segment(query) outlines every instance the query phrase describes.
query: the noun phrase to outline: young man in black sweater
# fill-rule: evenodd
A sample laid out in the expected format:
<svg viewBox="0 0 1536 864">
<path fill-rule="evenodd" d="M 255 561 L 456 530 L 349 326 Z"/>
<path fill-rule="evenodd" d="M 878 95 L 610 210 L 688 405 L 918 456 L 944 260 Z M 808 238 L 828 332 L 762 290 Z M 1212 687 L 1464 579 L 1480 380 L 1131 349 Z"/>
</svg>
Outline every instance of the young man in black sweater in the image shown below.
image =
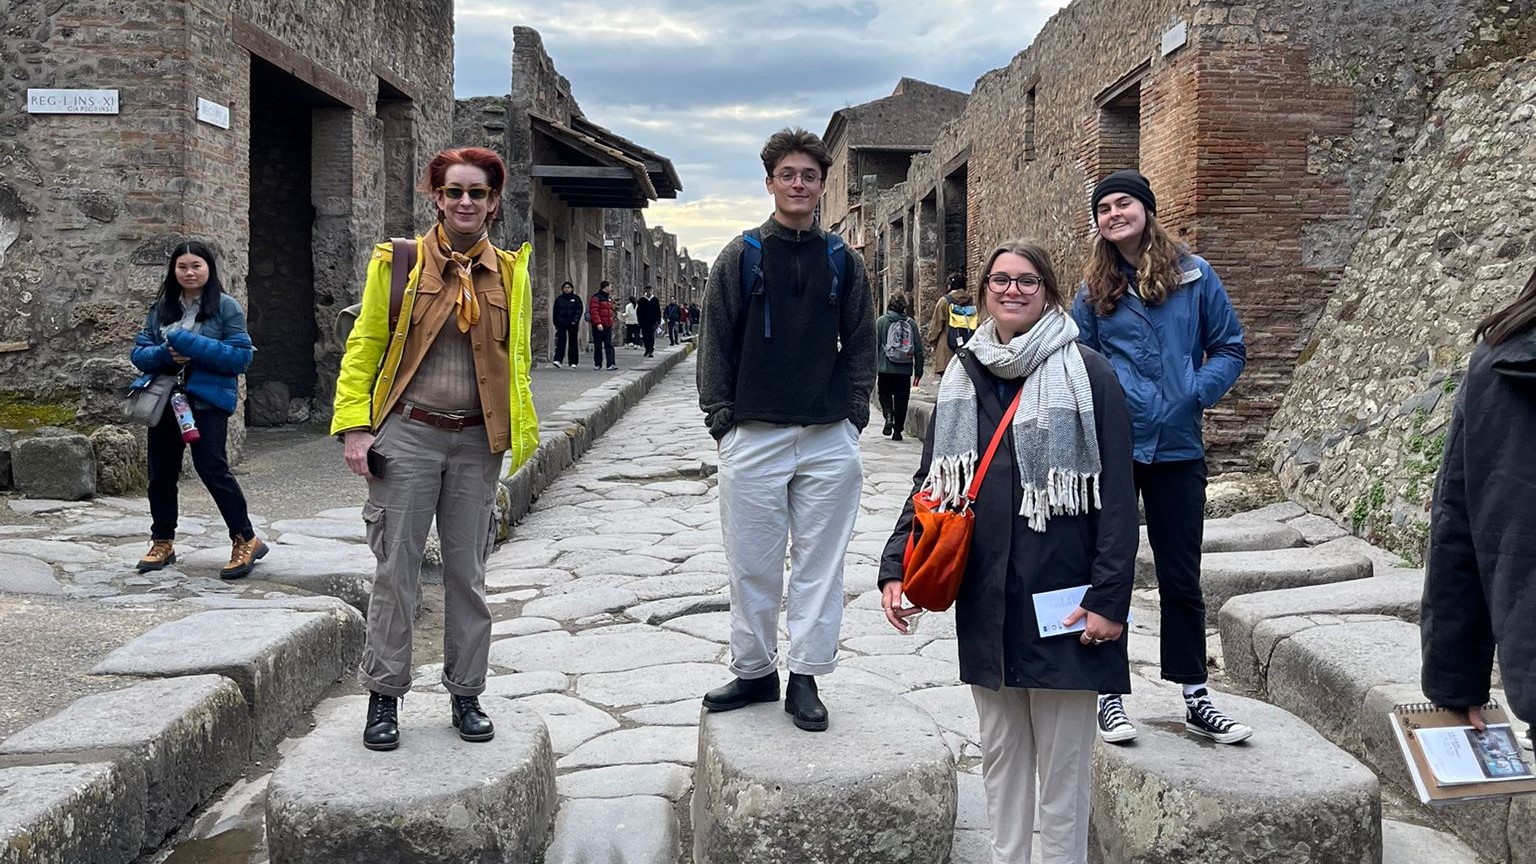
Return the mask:
<svg viewBox="0 0 1536 864">
<path fill-rule="evenodd" d="M 718 712 L 779 699 L 777 628 L 787 539 L 793 536 L 787 622 L 790 644 L 785 707 L 802 730 L 826 730 L 828 715 L 814 679 L 835 669 L 843 603 L 843 560 L 858 512 L 863 477 L 857 437 L 869 419 L 869 396 L 875 377 L 874 308 L 862 261 L 816 225 L 816 213 L 831 160 L 818 137 L 801 129 L 785 129 L 770 137 L 762 152 L 767 189 L 776 202 L 773 216 L 748 237 L 732 239 L 714 262 L 706 288 L 697 372 L 701 408 L 720 449 L 720 512 L 731 585 L 733 681 L 705 695 L 704 707 Z M 743 286 L 742 258 L 750 238 L 761 245 L 760 276 L 751 273 Z"/>
</svg>

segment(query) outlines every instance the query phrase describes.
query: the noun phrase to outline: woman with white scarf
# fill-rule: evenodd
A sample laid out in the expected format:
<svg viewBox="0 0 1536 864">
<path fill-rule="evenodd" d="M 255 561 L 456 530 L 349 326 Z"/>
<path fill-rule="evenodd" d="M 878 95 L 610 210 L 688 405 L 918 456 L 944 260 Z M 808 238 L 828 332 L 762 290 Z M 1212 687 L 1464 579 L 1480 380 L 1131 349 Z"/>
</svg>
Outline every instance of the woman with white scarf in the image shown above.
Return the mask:
<svg viewBox="0 0 1536 864">
<path fill-rule="evenodd" d="M 1091 755 L 1096 729 L 1096 693 L 1130 689 L 1125 622 L 1129 613 L 1138 530 L 1132 475 L 1131 426 L 1124 396 L 1111 366 L 1102 356 L 1076 343 L 1078 332 L 1044 249 L 1016 239 L 1002 244 L 989 256 L 979 284 L 986 320 L 946 367 L 914 487 L 958 503 L 984 451 L 1016 396 L 1019 405 L 973 504 L 976 522 L 965 575 L 955 605 L 961 679 L 971 685 L 979 716 L 993 859 L 1000 864 L 1030 863 L 1039 775 L 1042 859 L 1047 864 L 1083 864 L 1087 856 Z M 909 501 L 884 552 L 880 574 L 886 618 L 903 633 L 916 609 L 902 605 L 902 559 L 914 515 Z M 1037 622 L 1032 597 L 1042 592 L 1085 587 L 1080 606 L 1062 621 Z M 1041 637 L 1041 625 L 1085 626 L 1079 631 Z"/>
</svg>

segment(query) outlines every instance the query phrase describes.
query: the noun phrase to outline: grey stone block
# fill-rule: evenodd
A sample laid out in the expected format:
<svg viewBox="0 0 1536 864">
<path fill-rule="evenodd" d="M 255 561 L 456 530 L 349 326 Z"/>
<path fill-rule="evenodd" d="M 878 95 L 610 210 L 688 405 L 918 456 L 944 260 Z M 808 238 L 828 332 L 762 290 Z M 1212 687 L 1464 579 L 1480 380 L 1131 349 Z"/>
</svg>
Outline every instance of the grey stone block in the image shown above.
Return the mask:
<svg viewBox="0 0 1536 864">
<path fill-rule="evenodd" d="M 1371 562 L 1363 556 L 1345 551 L 1297 548 L 1265 551 L 1212 553 L 1202 556 L 1201 583 L 1207 610 L 1217 613 L 1227 601 L 1238 595 L 1318 584 L 1326 584 L 1370 577 L 1373 573 Z"/>
<path fill-rule="evenodd" d="M 1276 550 L 1304 546 L 1304 541 L 1300 532 L 1284 523 L 1254 519 L 1225 518 L 1205 520 L 1203 528 L 1202 553 Z M 1152 551 L 1143 525 L 1135 565 L 1135 587 L 1153 587 L 1157 583 Z"/>
<path fill-rule="evenodd" d="M 132 763 L 91 762 L 87 764 L 27 766 L 0 769 L 0 864 L 126 864 L 137 858 L 143 841 L 144 783 L 143 773 Z"/>
<path fill-rule="evenodd" d="M 330 612 L 300 612 L 278 609 L 208 611 L 165 623 L 113 651 L 91 671 L 95 673 L 160 678 L 218 673 L 236 681 L 252 712 L 255 748 L 265 747 L 281 738 L 294 719 L 310 708 L 332 683 L 354 667 L 360 654 L 361 630 L 356 610 L 338 608 Z"/>
<path fill-rule="evenodd" d="M 365 750 L 357 732 L 367 706 L 367 697 L 345 697 L 317 712 L 318 727 L 298 743 L 271 775 L 266 802 L 266 827 L 271 864 L 331 864 L 343 861 L 439 864 L 500 864 L 541 860 L 556 801 L 553 757 L 548 732 L 537 714 L 498 697 L 482 697 L 482 705 L 497 724 L 496 737 L 490 742 L 464 743 L 447 721 L 447 706 L 439 698 L 406 700 L 401 709 L 402 743 L 397 751 L 381 753 Z"/>
<path fill-rule="evenodd" d="M 664 798 L 649 795 L 604 799 L 597 798 L 569 800 L 561 806 L 545 861 L 566 864 L 675 864 L 680 856 L 679 824 L 671 802 Z"/>
<path fill-rule="evenodd" d="M 1383 841 L 1382 864 L 1482 864 L 1481 860 L 1473 850 L 1456 838 L 1431 828 L 1385 819 L 1382 827 Z"/>
<path fill-rule="evenodd" d="M 147 431 L 145 427 L 130 427 L 115 425 L 102 425 L 89 436 L 96 464 L 96 494 L 119 495 L 141 492 L 148 485 Z"/>
<path fill-rule="evenodd" d="M 1092 808 L 1098 847 L 1104 861 L 1119 864 L 1162 864 L 1197 861 L 1201 864 L 1311 864 L 1317 862 L 1376 864 L 1380 861 L 1381 815 L 1378 781 L 1371 771 L 1287 711 L 1256 701 L 1222 694 L 1220 706 L 1259 731 L 1219 761 L 1213 745 L 1183 731 L 1183 715 L 1149 716 L 1139 713 L 1140 700 L 1127 700 L 1142 734 L 1133 746 L 1096 746 L 1093 760 Z"/>
<path fill-rule="evenodd" d="M 80 698 L 54 717 L 20 731 L 0 745 L 0 755 L 110 753 L 115 761 L 137 763 L 145 781 L 144 848 L 151 849 L 180 827 L 188 814 L 206 801 L 215 791 L 240 775 L 251 748 L 251 721 L 246 702 L 235 684 L 222 676 L 205 675 L 143 682 L 124 689 Z"/>
<path fill-rule="evenodd" d="M 1420 648 L 1418 627 L 1406 622 L 1389 619 L 1310 627 L 1291 634 L 1274 648 L 1268 668 L 1266 690 L 1271 701 L 1309 722 L 1323 736 L 1352 753 L 1363 754 L 1361 729 L 1367 695 L 1373 688 L 1393 684 L 1418 684 L 1420 676 Z"/>
<path fill-rule="evenodd" d="M 1418 623 L 1424 571 L 1405 570 L 1395 574 L 1324 585 L 1309 586 L 1241 595 L 1223 604 L 1218 615 L 1218 624 L 1225 667 L 1230 678 L 1248 687 L 1262 688 L 1264 670 L 1270 661 L 1268 652 L 1256 653 L 1253 630 L 1265 621 L 1284 617 L 1315 615 L 1378 614 Z"/>
<path fill-rule="evenodd" d="M 62 595 L 63 588 L 54 576 L 53 567 L 47 563 L 31 557 L 0 552 L 0 593 L 49 595 L 54 596 Z"/>
<path fill-rule="evenodd" d="M 12 451 L 12 469 L 16 489 L 29 497 L 68 500 L 80 500 L 93 496 L 96 491 L 96 465 L 90 441 L 86 436 L 72 433 L 44 434 L 40 430 L 35 436 L 15 441 Z"/>
<path fill-rule="evenodd" d="M 701 719 L 692 811 L 695 862 L 753 862 L 757 864 L 801 864 L 808 861 L 834 861 L 843 864 L 937 864 L 947 859 L 956 816 L 957 796 L 954 761 L 938 727 L 920 709 L 895 696 L 862 687 L 829 687 L 823 695 L 832 718 L 829 730 L 811 735 L 795 728 L 779 703 L 760 705 L 727 713 L 705 713 Z"/>
</svg>

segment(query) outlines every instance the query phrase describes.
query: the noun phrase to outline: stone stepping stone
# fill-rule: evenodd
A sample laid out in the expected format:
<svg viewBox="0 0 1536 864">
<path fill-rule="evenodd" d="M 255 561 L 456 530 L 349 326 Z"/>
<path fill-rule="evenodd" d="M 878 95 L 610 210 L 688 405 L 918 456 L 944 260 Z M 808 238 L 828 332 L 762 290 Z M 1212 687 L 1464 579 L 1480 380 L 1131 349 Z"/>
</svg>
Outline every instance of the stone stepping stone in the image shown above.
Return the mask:
<svg viewBox="0 0 1536 864">
<path fill-rule="evenodd" d="M 1305 548 L 1279 550 L 1211 553 L 1202 556 L 1201 583 L 1207 610 L 1219 612 L 1226 602 L 1235 596 L 1279 589 L 1341 582 L 1370 577 L 1373 573 L 1372 563 L 1364 556 L 1346 551 Z"/>
<path fill-rule="evenodd" d="M 1303 587 L 1241 595 L 1232 599 L 1219 610 L 1218 623 L 1225 669 L 1232 679 L 1250 688 L 1261 688 L 1263 672 L 1269 660 L 1267 651 L 1261 658 L 1257 653 L 1254 642 L 1255 629 L 1266 621 L 1297 616 L 1367 614 L 1385 615 L 1414 623 L 1418 622 L 1422 598 L 1424 574 L 1422 570 L 1399 570 L 1385 575 L 1333 584 Z"/>
<path fill-rule="evenodd" d="M 151 849 L 180 828 L 186 817 L 217 790 L 242 774 L 251 743 L 251 721 L 245 700 L 236 684 L 221 676 L 205 675 L 142 682 L 124 689 L 82 697 L 54 717 L 20 731 L 0 745 L 0 755 L 45 755 L 66 758 L 72 754 L 109 752 L 135 776 L 142 776 L 144 846 Z"/>
<path fill-rule="evenodd" d="M 280 739 L 292 722 L 316 703 L 333 682 L 355 667 L 362 651 L 363 619 L 354 609 L 338 606 L 327 612 L 301 612 L 284 609 L 218 610 L 203 612 L 160 625 L 110 653 L 91 670 L 92 674 L 163 678 L 217 673 L 235 681 L 252 713 L 254 746 L 259 749 Z"/>
<path fill-rule="evenodd" d="M 695 862 L 751 861 L 755 864 L 802 864 L 807 861 L 835 861 L 841 864 L 938 864 L 948 858 L 957 810 L 956 763 L 936 726 L 921 709 L 899 698 L 864 688 L 830 687 L 822 694 L 832 719 L 828 731 L 812 734 L 796 729 L 780 704 L 763 704 L 725 713 L 705 713 L 700 725 L 692 811 Z"/>
<path fill-rule="evenodd" d="M 1205 520 L 1203 529 L 1202 552 L 1207 553 L 1273 550 L 1305 546 L 1303 535 L 1295 528 L 1285 523 L 1237 517 Z M 1135 587 L 1151 587 L 1157 584 L 1154 562 L 1145 526 L 1140 529 L 1140 539 L 1135 568 Z"/>
<path fill-rule="evenodd" d="M 143 772 L 133 764 L 91 762 L 82 764 L 62 764 L 0 768 L 0 855 L 8 862 L 130 862 L 137 859 L 144 840 Z"/>
<path fill-rule="evenodd" d="M 367 698 L 359 696 L 333 700 L 315 729 L 285 756 L 271 776 L 266 799 L 266 833 L 272 864 L 332 864 L 339 861 L 410 861 L 414 864 L 539 860 L 556 805 L 553 756 L 545 724 L 529 709 L 496 697 L 482 697 L 482 704 L 496 723 L 496 737 L 488 742 L 464 743 L 449 723 L 447 706 L 440 699 L 408 699 L 401 708 L 402 741 L 397 751 L 373 752 L 363 748 L 356 721 L 366 713 Z"/>
<path fill-rule="evenodd" d="M 1421 662 L 1419 626 L 1395 619 L 1338 622 L 1327 626 L 1307 626 L 1286 636 L 1275 645 L 1268 664 L 1265 686 L 1270 701 L 1306 720 L 1326 738 L 1353 753 L 1362 753 L 1362 723 L 1375 719 L 1362 716 L 1371 690 L 1386 685 L 1419 685 Z"/>
<path fill-rule="evenodd" d="M 1300 531 L 1309 545 L 1317 545 L 1351 535 L 1348 530 L 1332 520 L 1316 514 L 1307 514 L 1291 520 L 1287 523 Z"/>
<path fill-rule="evenodd" d="M 0 593 L 58 596 L 63 595 L 63 588 L 54 576 L 54 568 L 49 564 L 34 558 L 6 553 L 0 553 Z"/>
<path fill-rule="evenodd" d="M 1218 705 L 1257 731 L 1232 754 L 1183 730 L 1183 714 L 1143 714 L 1143 704 L 1165 711 L 1177 700 L 1176 690 L 1134 687 L 1127 706 L 1141 733 L 1133 746 L 1095 746 L 1091 805 L 1099 848 L 1104 861 L 1301 862 L 1323 861 L 1376 862 L 1381 848 L 1381 808 L 1377 778 L 1369 769 L 1328 741 L 1300 719 L 1275 706 L 1230 695 L 1218 696 Z M 1140 695 L 1148 689 L 1157 689 L 1155 702 Z"/>
<path fill-rule="evenodd" d="M 551 862 L 602 862 L 606 864 L 675 864 L 680 854 L 679 824 L 671 800 L 655 796 L 631 796 L 618 798 L 580 798 L 566 801 L 561 807 L 556 822 L 553 839 L 544 860 Z"/>
<path fill-rule="evenodd" d="M 723 649 L 721 645 L 680 633 L 639 625 L 630 625 L 641 629 L 632 631 L 626 627 L 610 627 L 586 631 L 576 636 L 560 631 L 494 641 L 490 650 L 490 662 L 494 665 L 516 671 L 548 670 L 572 674 L 583 674 L 624 671 L 669 663 L 715 663 Z"/>
<path fill-rule="evenodd" d="M 577 771 L 557 777 L 557 791 L 562 798 L 597 799 L 636 796 L 660 796 L 676 802 L 687 794 L 692 785 L 692 772 L 684 766 L 671 764 L 611 766 Z"/>
<path fill-rule="evenodd" d="M 577 682 L 576 692 L 582 699 L 613 708 L 656 704 L 691 697 L 697 702 L 708 690 L 728 682 L 731 676 L 727 668 L 715 663 L 681 663 L 646 667 L 641 675 L 631 671 L 582 675 Z"/>
<path fill-rule="evenodd" d="M 557 767 L 562 770 L 618 765 L 641 765 L 664 762 L 692 765 L 697 755 L 698 739 L 692 727 L 645 726 L 637 728 L 616 730 L 588 741 L 558 762 Z"/>
</svg>

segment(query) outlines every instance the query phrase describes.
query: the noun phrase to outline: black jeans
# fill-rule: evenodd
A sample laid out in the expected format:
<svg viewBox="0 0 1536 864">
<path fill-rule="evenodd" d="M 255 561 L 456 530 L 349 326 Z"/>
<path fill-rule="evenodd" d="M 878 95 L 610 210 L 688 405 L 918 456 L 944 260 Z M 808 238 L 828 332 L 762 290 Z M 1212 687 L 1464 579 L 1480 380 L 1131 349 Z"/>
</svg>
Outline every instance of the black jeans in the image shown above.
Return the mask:
<svg viewBox="0 0 1536 864">
<path fill-rule="evenodd" d="M 887 425 L 892 426 L 895 432 L 903 432 L 909 401 L 911 375 L 904 373 L 878 373 L 877 378 L 877 389 L 879 404 Z"/>
<path fill-rule="evenodd" d="M 229 415 L 215 408 L 193 407 L 193 414 L 201 439 L 190 444 L 194 468 L 213 498 L 227 526 L 231 539 L 250 539 L 255 535 L 248 516 L 246 500 L 228 465 L 226 451 Z M 185 446 L 174 413 L 168 405 L 160 421 L 148 430 L 148 497 L 152 518 L 151 539 L 172 541 L 175 537 L 178 517 L 177 487 Z"/>
<path fill-rule="evenodd" d="M 1206 468 L 1204 459 L 1134 464 L 1133 480 L 1144 507 L 1149 543 L 1153 552 L 1160 599 L 1161 635 L 1161 679 L 1182 684 L 1199 684 L 1207 681 L 1206 611 L 1200 584 L 1201 553 L 1206 492 Z"/>
<path fill-rule="evenodd" d="M 591 331 L 596 369 L 616 365 L 613 345 L 611 328 L 599 328 L 594 324 Z M 606 351 L 606 365 L 604 361 Z"/>
<path fill-rule="evenodd" d="M 644 356 L 649 357 L 653 355 L 654 349 L 657 324 L 654 322 L 648 323 L 642 322 L 640 326 L 642 343 L 644 348 Z"/>
<path fill-rule="evenodd" d="M 578 365 L 579 359 L 578 334 L 579 323 L 567 326 L 556 328 L 556 347 L 553 360 L 557 362 L 564 362 L 573 367 Z"/>
</svg>

